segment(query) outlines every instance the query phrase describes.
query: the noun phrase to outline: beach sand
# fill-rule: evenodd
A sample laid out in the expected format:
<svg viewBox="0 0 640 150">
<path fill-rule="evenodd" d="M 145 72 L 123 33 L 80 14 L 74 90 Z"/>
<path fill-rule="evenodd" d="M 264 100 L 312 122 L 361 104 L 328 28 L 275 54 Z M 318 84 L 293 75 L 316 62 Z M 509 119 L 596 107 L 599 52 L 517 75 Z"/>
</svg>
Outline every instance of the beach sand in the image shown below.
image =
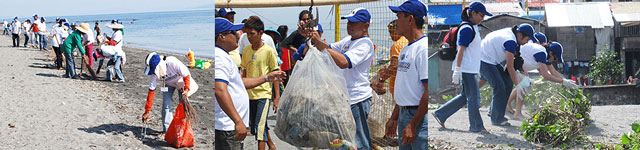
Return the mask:
<svg viewBox="0 0 640 150">
<path fill-rule="evenodd" d="M 90 80 L 74 80 L 61 77 L 65 71 L 53 69 L 53 60 L 50 56 L 51 51 L 40 51 L 36 49 L 10 47 L 11 40 L 9 36 L 0 36 L 0 84 L 0 117 L 0 140 L 0 149 L 173 149 L 162 139 L 155 138 L 162 130 L 160 108 L 162 97 L 158 91 L 155 96 L 154 106 L 150 116 L 154 119 L 147 125 L 143 124 L 140 117 L 144 111 L 144 106 L 148 89 L 148 78 L 143 73 L 145 65 L 143 59 L 149 51 L 140 49 L 124 47 L 129 60 L 123 70 L 127 83 Z M 512 127 L 501 127 L 490 125 L 486 107 L 480 109 L 485 126 L 493 134 L 468 133 L 468 121 L 466 109 L 462 109 L 446 121 L 447 129 L 442 129 L 429 113 L 428 115 L 430 144 L 452 149 L 501 148 L 534 149 L 540 146 L 526 142 L 520 134 L 520 121 L 511 120 Z M 630 124 L 635 120 L 640 120 L 640 105 L 622 105 L 620 106 L 593 106 L 591 114 L 594 121 L 586 131 L 594 142 L 617 143 L 623 133 L 631 131 Z M 190 99 L 198 113 L 199 119 L 198 126 L 194 128 L 195 146 L 187 149 L 213 149 L 214 137 L 214 118 L 213 65 L 210 70 L 190 69 L 193 77 L 200 87 Z M 296 148 L 278 139 L 272 132 L 271 134 L 278 149 L 310 149 L 308 148 Z M 257 149 L 257 143 L 254 136 L 246 136 L 244 149 Z M 273 130 L 275 126 L 275 116 L 271 109 L 267 125 Z M 182 55 L 174 55 L 185 63 L 187 59 Z M 104 66 L 99 75 L 102 80 L 105 75 Z M 172 108 L 177 107 L 177 99 L 174 98 Z M 146 134 L 142 133 L 146 127 Z"/>
</svg>

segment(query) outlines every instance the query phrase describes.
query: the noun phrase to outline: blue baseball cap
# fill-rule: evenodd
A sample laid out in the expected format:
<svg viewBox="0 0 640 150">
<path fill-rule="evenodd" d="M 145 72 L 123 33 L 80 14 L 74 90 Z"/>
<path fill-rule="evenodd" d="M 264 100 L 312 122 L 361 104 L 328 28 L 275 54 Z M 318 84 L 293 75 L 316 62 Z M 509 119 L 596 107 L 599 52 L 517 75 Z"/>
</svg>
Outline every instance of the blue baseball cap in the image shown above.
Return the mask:
<svg viewBox="0 0 640 150">
<path fill-rule="evenodd" d="M 153 75 L 155 72 L 155 70 L 160 61 L 160 57 L 157 53 L 153 52 L 149 54 L 148 54 L 146 58 L 145 62 L 147 65 L 144 74 L 147 75 Z"/>
<path fill-rule="evenodd" d="M 389 6 L 389 7 L 394 13 L 401 12 L 406 12 L 418 17 L 422 18 L 426 15 L 427 11 L 427 9 L 425 5 L 421 2 L 417 0 L 408 0 L 399 6 Z"/>
<path fill-rule="evenodd" d="M 369 23 L 371 19 L 371 16 L 367 9 L 363 8 L 356 8 L 349 14 L 345 16 L 341 17 L 341 19 L 346 19 L 351 22 L 362 22 Z"/>
<path fill-rule="evenodd" d="M 561 44 L 556 42 L 551 42 L 553 43 L 549 44 L 546 50 L 547 50 L 547 53 L 552 52 L 554 53 L 557 58 L 556 58 L 559 62 L 563 62 L 563 56 L 562 58 L 563 48 Z"/>
<path fill-rule="evenodd" d="M 222 16 L 226 16 L 228 14 L 233 13 L 231 14 L 236 14 L 236 12 L 231 8 L 221 8 L 218 10 L 218 14 Z"/>
<path fill-rule="evenodd" d="M 539 42 L 541 43 L 545 43 L 547 42 L 547 38 L 546 38 L 545 34 L 541 33 L 542 32 L 538 32 L 534 34 L 535 39 L 534 37 L 534 39 L 530 39 L 535 43 Z"/>
<path fill-rule="evenodd" d="M 530 37 L 530 39 L 535 39 L 534 35 L 533 37 L 535 31 L 534 30 L 534 29 L 530 24 L 524 23 L 522 24 L 521 24 L 517 27 L 517 31 L 518 31 L 524 34 L 525 35 Z"/>
<path fill-rule="evenodd" d="M 35 13 L 33 17 L 37 17 L 36 18 L 39 16 L 36 14 Z"/>
<path fill-rule="evenodd" d="M 45 21 L 45 18 L 43 17 L 40 18 L 42 19 L 40 20 Z"/>
<path fill-rule="evenodd" d="M 244 26 L 244 24 L 235 25 L 231 23 L 231 22 L 226 19 L 222 18 L 216 18 L 215 21 L 215 33 L 216 35 L 222 32 L 226 31 L 230 31 L 239 30 L 243 28 Z"/>
<path fill-rule="evenodd" d="M 478 11 L 476 12 L 481 12 L 488 16 L 493 16 L 492 14 L 487 11 L 485 5 L 484 7 L 483 3 L 479 2 L 472 2 L 469 6 L 469 10 Z"/>
<path fill-rule="evenodd" d="M 17 15 L 16 17 L 15 15 L 14 19 L 18 19 Z"/>
</svg>

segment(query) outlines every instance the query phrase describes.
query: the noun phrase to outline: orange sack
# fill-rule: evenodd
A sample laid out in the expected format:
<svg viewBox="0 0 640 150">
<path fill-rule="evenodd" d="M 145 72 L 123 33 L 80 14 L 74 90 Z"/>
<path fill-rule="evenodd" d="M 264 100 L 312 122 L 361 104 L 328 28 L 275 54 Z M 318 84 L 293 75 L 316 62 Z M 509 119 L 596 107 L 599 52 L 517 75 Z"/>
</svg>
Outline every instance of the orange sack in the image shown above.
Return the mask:
<svg viewBox="0 0 640 150">
<path fill-rule="evenodd" d="M 184 147 L 190 147 L 194 146 L 194 142 L 193 131 L 191 124 L 186 120 L 185 115 L 183 104 L 183 102 L 180 102 L 176 109 L 173 120 L 172 121 L 166 133 L 165 138 L 168 144 L 172 146 L 177 148 Z"/>
</svg>

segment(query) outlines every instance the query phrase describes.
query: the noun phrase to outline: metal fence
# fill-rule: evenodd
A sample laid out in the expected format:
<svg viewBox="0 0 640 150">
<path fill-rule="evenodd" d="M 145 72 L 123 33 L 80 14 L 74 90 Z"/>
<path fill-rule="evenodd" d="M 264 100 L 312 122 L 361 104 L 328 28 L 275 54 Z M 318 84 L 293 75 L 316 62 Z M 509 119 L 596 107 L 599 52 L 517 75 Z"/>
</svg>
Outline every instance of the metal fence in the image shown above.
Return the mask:
<svg viewBox="0 0 640 150">
<path fill-rule="evenodd" d="M 395 43 L 391 39 L 387 25 L 393 20 L 397 19 L 396 15 L 387 6 L 400 6 L 405 0 L 381 0 L 381 1 L 353 4 L 339 5 L 339 15 L 344 16 L 350 13 L 353 9 L 362 7 L 367 9 L 371 15 L 371 20 L 369 28 L 369 35 L 375 46 L 375 52 L 372 64 L 370 78 L 378 77 L 376 72 L 390 63 L 390 48 Z M 385 86 L 387 90 L 387 94 L 381 95 L 377 95 L 374 91 L 374 95 L 368 121 L 373 145 L 374 145 L 373 149 L 397 149 L 397 138 L 392 139 L 384 138 L 385 123 L 391 115 L 395 105 L 392 94 L 389 93 L 388 80 Z M 339 20 L 339 31 L 340 29 L 339 37 L 335 40 L 339 40 L 348 36 L 346 26 L 347 28 L 347 20 Z M 423 3 L 427 4 L 426 1 L 421 0 Z"/>
</svg>

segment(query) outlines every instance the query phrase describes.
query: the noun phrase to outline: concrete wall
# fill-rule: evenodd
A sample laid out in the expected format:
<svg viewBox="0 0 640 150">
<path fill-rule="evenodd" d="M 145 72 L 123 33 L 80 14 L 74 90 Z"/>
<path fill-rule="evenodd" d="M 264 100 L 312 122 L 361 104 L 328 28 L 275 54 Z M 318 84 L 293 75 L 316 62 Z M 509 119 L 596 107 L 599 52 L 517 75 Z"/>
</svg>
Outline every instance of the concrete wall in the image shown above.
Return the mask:
<svg viewBox="0 0 640 150">
<path fill-rule="evenodd" d="M 603 86 L 590 86 L 583 89 L 583 94 L 589 94 L 591 98 L 592 105 L 629 105 L 631 104 L 636 105 L 640 104 L 640 88 L 635 85 L 605 85 Z"/>
<path fill-rule="evenodd" d="M 567 61 L 588 61 L 592 59 L 592 57 L 596 55 L 596 42 L 594 30 L 590 27 L 547 27 L 548 34 L 547 35 L 548 39 L 561 43 L 564 49 L 563 58 Z"/>
</svg>

